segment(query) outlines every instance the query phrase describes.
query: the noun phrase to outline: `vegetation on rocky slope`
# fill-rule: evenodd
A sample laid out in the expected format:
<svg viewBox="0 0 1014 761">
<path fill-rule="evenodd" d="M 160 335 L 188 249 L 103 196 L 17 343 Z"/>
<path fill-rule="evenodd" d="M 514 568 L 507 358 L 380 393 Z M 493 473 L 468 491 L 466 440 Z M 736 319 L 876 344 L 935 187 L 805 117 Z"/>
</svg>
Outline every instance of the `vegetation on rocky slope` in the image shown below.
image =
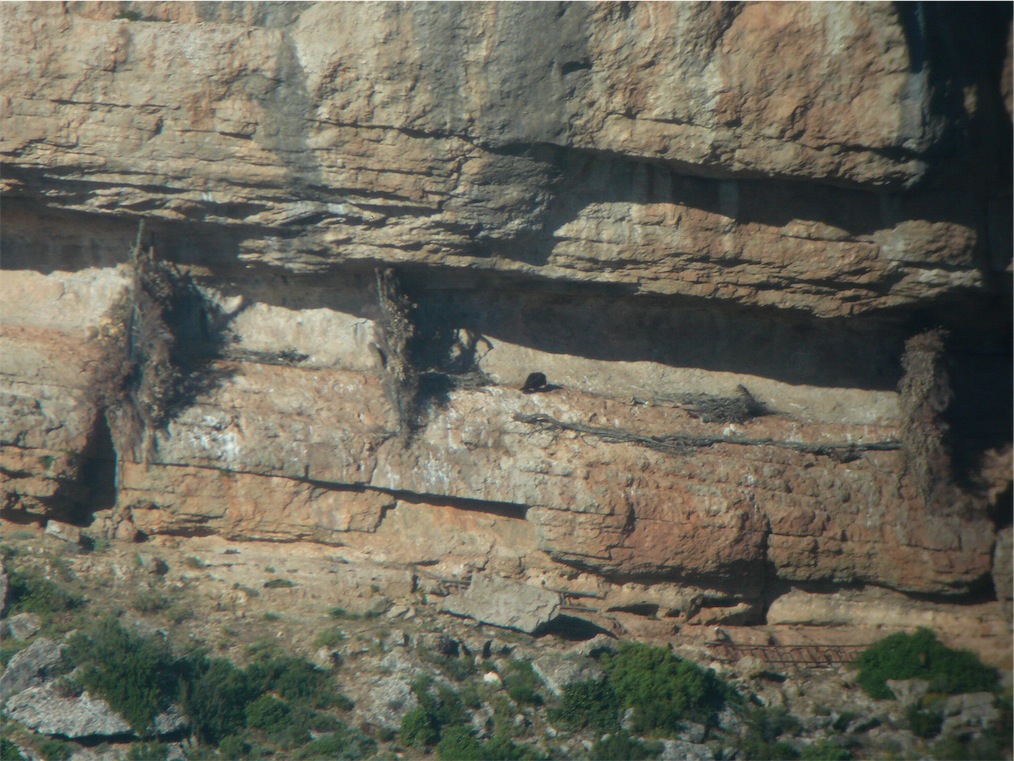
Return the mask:
<svg viewBox="0 0 1014 761">
<path fill-rule="evenodd" d="M 115 548 L 88 555 L 62 554 L 59 546 L 14 542 L 4 553 L 13 588 L 4 627 L 16 616 L 31 616 L 41 628 L 21 641 L 5 636 L 6 663 L 39 635 L 65 643 L 63 676 L 52 676 L 60 694 L 74 700 L 85 689 L 104 700 L 133 727 L 135 738 L 110 737 L 98 748 L 107 758 L 348 759 L 428 756 L 443 759 L 627 759 L 670 758 L 731 759 L 915 757 L 980 758 L 1009 755 L 1010 693 L 998 694 L 998 676 L 968 653 L 948 649 L 928 630 L 889 637 L 870 649 L 853 668 L 820 673 L 775 674 L 713 663 L 710 669 L 668 648 L 601 637 L 584 644 L 472 627 L 436 613 L 421 599 L 409 618 L 394 618 L 377 610 L 318 603 L 317 617 L 300 615 L 306 638 L 264 637 L 266 632 L 287 622 L 287 613 L 267 618 L 248 609 L 236 620 L 219 599 L 212 610 L 204 608 L 199 588 L 175 588 L 165 567 L 175 564 L 187 574 L 210 574 L 215 560 L 196 562 L 186 552 L 166 563 L 139 559 L 127 570 Z M 64 738 L 36 734 L 8 717 L 3 720 L 4 758 L 68 758 L 79 745 Z M 284 611 L 293 587 L 232 590 L 268 610 Z M 101 567 L 106 560 L 128 579 L 92 575 L 86 587 L 77 569 Z M 160 732 L 156 727 L 174 709 L 186 717 L 183 727 Z M 170 601 L 168 605 L 124 606 L 122 601 L 156 594 Z M 207 611 L 176 622 L 181 608 Z M 880 696 L 889 679 L 899 692 Z M 184 630 L 203 633 L 201 637 L 181 636 Z"/>
</svg>

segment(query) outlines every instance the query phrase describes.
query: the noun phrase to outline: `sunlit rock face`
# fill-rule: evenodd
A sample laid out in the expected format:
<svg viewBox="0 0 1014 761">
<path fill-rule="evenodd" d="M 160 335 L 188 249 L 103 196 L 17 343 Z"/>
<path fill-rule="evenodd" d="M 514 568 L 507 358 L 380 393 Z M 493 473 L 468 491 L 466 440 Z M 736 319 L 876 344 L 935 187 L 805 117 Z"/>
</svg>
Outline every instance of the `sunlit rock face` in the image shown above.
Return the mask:
<svg viewBox="0 0 1014 761">
<path fill-rule="evenodd" d="M 61 519 L 121 536 L 172 534 L 352 545 L 384 562 L 477 568 L 559 589 L 590 589 L 619 605 L 653 605 L 680 622 L 761 622 L 775 599 L 866 585 L 961 600 L 990 600 L 1010 529 L 1011 358 L 1010 8 L 999 4 L 969 11 L 891 4 L 513 4 L 8 3 L 0 7 L 3 41 L 3 247 L 0 256 L 0 504 L 9 520 Z M 158 363 L 133 341 L 141 254 L 161 263 L 178 283 L 160 318 L 172 350 L 174 398 L 162 421 L 125 436 L 125 413 Z M 919 401 L 900 399 L 907 341 L 937 327 L 947 331 L 937 355 Z M 387 269 L 404 298 L 405 338 L 399 344 L 377 282 Z M 110 351 L 133 346 L 129 368 L 110 374 Z M 532 394 L 520 390 L 530 372 L 544 372 L 548 385 Z M 399 356 L 413 377 L 396 378 Z"/>
</svg>

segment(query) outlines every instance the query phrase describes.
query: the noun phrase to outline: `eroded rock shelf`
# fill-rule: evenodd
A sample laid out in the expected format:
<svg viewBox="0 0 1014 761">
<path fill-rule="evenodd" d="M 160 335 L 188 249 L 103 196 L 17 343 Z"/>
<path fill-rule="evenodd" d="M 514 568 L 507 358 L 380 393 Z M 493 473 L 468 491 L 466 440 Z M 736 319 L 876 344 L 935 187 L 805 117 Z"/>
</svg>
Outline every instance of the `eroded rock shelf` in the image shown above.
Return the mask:
<svg viewBox="0 0 1014 761">
<path fill-rule="evenodd" d="M 761 623 L 779 611 L 809 621 L 791 605 L 869 589 L 869 600 L 899 609 L 920 599 L 987 606 L 998 622 L 1010 617 L 1011 308 L 1009 7 L 981 7 L 954 20 L 890 5 L 504 4 L 433 5 L 145 4 L 136 20 L 117 19 L 113 3 L 6 6 L 0 9 L 4 36 L 3 237 L 0 313 L 0 504 L 8 521 L 64 520 L 115 537 L 201 536 L 351 546 L 376 562 L 478 570 L 556 589 L 595 590 L 603 610 L 664 610 L 674 623 Z M 141 248 L 188 285 L 168 310 L 166 328 L 191 359 L 177 379 L 189 392 L 139 444 L 125 445 L 110 410 L 106 347 L 128 339 L 116 306 L 130 293 Z M 396 394 L 376 278 L 388 270 L 410 304 L 411 430 Z M 702 415 L 701 405 L 747 394 L 754 405 L 743 416 Z M 668 435 L 713 442 L 684 451 L 659 451 L 643 444 Z M 924 363 L 910 360 L 929 330 L 943 342 Z M 551 387 L 528 395 L 520 388 L 531 371 L 545 372 Z M 914 383 L 912 366 L 932 368 Z"/>
</svg>

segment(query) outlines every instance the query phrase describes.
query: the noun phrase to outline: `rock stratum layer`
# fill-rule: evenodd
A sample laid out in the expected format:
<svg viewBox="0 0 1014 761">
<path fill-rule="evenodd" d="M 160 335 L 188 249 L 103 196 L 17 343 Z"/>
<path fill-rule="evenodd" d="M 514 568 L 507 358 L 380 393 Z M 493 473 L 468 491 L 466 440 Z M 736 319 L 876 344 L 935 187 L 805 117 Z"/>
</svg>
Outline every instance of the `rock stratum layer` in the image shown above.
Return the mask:
<svg viewBox="0 0 1014 761">
<path fill-rule="evenodd" d="M 0 10 L 3 40 L 3 239 L 0 311 L 0 504 L 9 520 L 61 519 L 121 538 L 170 534 L 350 545 L 385 563 L 477 570 L 597 595 L 618 610 L 651 610 L 683 622 L 760 622 L 779 596 L 873 586 L 964 601 L 1009 601 L 1010 447 L 1011 113 L 1009 7 L 1000 4 L 959 11 L 912 4 L 341 4 L 7 3 Z M 545 372 L 550 386 L 530 395 L 519 389 L 530 371 Z"/>
</svg>

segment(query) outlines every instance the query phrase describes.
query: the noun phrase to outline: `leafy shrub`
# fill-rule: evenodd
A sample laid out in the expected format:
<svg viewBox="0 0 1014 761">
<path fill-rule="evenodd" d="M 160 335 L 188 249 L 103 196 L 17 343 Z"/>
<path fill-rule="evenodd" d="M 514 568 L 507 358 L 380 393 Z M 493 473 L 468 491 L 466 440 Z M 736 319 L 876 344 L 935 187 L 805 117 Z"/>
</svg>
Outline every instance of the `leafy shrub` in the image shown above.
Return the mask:
<svg viewBox="0 0 1014 761">
<path fill-rule="evenodd" d="M 768 759 L 780 760 L 800 758 L 800 753 L 794 747 L 780 738 L 785 734 L 797 734 L 801 727 L 799 720 L 792 716 L 784 708 L 774 709 L 759 708 L 752 711 L 746 717 L 747 730 L 738 747 L 747 758 L 759 760 Z"/>
<path fill-rule="evenodd" d="M 35 573 L 24 571 L 15 571 L 10 574 L 8 592 L 9 614 L 31 612 L 43 615 L 68 611 L 81 607 L 85 600 L 80 596 Z"/>
<path fill-rule="evenodd" d="M 343 642 L 347 638 L 344 632 L 338 627 L 332 627 L 319 633 L 314 641 L 315 646 L 320 647 L 332 648 L 336 647 Z"/>
<path fill-rule="evenodd" d="M 136 743 L 132 745 L 124 757 L 124 761 L 164 761 L 168 757 L 169 749 L 168 745 L 155 741 L 151 742 L 146 742 Z"/>
<path fill-rule="evenodd" d="M 943 714 L 939 711 L 921 709 L 918 704 L 911 704 L 906 711 L 906 717 L 911 731 L 920 738 L 931 738 L 939 734 L 943 723 Z"/>
<path fill-rule="evenodd" d="M 540 756 L 527 746 L 515 744 L 506 734 L 497 734 L 483 745 L 479 758 L 485 761 L 534 761 Z"/>
<path fill-rule="evenodd" d="M 6 738 L 0 738 L 0 761 L 26 761 L 25 757 L 20 751 L 16 744 Z"/>
<path fill-rule="evenodd" d="M 850 761 L 853 757 L 852 753 L 847 749 L 839 746 L 828 740 L 822 740 L 803 748 L 801 755 L 802 761 Z"/>
<path fill-rule="evenodd" d="M 542 684 L 529 661 L 511 659 L 501 675 L 506 692 L 515 702 L 536 705 L 541 705 L 544 701 L 543 696 L 536 690 Z"/>
<path fill-rule="evenodd" d="M 934 758 L 944 761 L 981 761 L 985 759 L 996 759 L 1009 757 L 1004 753 L 1002 746 L 993 738 L 984 736 L 964 735 L 949 735 L 943 738 L 932 747 L 931 752 Z M 1009 738 L 1006 742 L 1009 748 Z"/>
<path fill-rule="evenodd" d="M 47 761 L 66 761 L 72 756 L 72 746 L 68 743 L 54 738 L 44 737 L 35 740 L 34 743 L 35 750 Z"/>
<path fill-rule="evenodd" d="M 68 643 L 67 656 L 71 663 L 82 668 L 76 680 L 93 692 L 105 698 L 113 708 L 125 718 L 138 733 L 144 735 L 152 729 L 154 717 L 169 707 L 177 695 L 180 666 L 164 642 L 136 635 L 125 629 L 115 618 L 106 617 L 99 620 L 88 630 L 72 637 Z"/>
<path fill-rule="evenodd" d="M 341 761 L 357 761 L 373 754 L 376 747 L 375 741 L 358 731 L 344 726 L 333 734 L 310 742 L 294 754 L 295 761 L 318 761 L 322 759 Z"/>
<path fill-rule="evenodd" d="M 435 745 L 440 737 L 440 726 L 435 717 L 422 706 L 418 706 L 403 716 L 400 728 L 400 739 L 403 744 L 412 747 L 425 747 Z"/>
<path fill-rule="evenodd" d="M 839 732 L 846 732 L 849 727 L 854 720 L 860 717 L 860 714 L 850 711 L 844 711 L 833 722 L 832 727 Z"/>
<path fill-rule="evenodd" d="M 420 704 L 433 718 L 439 728 L 467 723 L 470 719 L 459 694 L 447 685 L 437 685 L 435 695 L 433 691 L 433 680 L 427 676 L 423 676 L 416 679 L 412 685 L 412 689 Z"/>
<path fill-rule="evenodd" d="M 482 695 L 478 686 L 473 683 L 464 685 L 459 693 L 463 704 L 466 708 L 474 711 L 480 709 L 483 703 Z"/>
<path fill-rule="evenodd" d="M 259 729 L 269 734 L 276 733 L 290 724 L 291 711 L 288 705 L 284 702 L 268 695 L 263 695 L 247 705 L 245 711 L 247 727 Z"/>
<path fill-rule="evenodd" d="M 679 658 L 665 648 L 636 643 L 623 645 L 616 654 L 603 656 L 603 666 L 610 684 L 623 705 L 637 709 L 633 728 L 639 732 L 654 732 L 671 733 L 677 731 L 681 720 L 689 720 L 713 726 L 731 691 L 712 671 L 703 669 L 690 661 Z"/>
<path fill-rule="evenodd" d="M 263 587 L 268 589 L 277 588 L 290 588 L 295 586 L 295 583 L 288 579 L 282 578 L 274 578 L 264 583 Z"/>
<path fill-rule="evenodd" d="M 231 735 L 222 739 L 218 746 L 219 753 L 222 758 L 234 760 L 245 758 L 250 754 L 251 746 L 240 737 L 236 735 Z"/>
<path fill-rule="evenodd" d="M 145 590 L 138 593 L 131 602 L 131 607 L 135 610 L 143 614 L 149 614 L 163 611 L 170 607 L 172 600 L 168 597 L 155 590 Z"/>
<path fill-rule="evenodd" d="M 612 732 L 620 729 L 619 711 L 621 706 L 619 698 L 606 678 L 573 683 L 565 686 L 561 706 L 550 710 L 549 719 L 573 730 L 580 730 L 588 727 L 601 732 Z"/>
<path fill-rule="evenodd" d="M 998 685 L 998 673 L 986 666 L 970 651 L 952 649 L 939 642 L 933 632 L 922 627 L 913 634 L 900 633 L 888 636 L 863 652 L 856 661 L 859 671 L 857 681 L 870 696 L 879 699 L 890 699 L 896 697 L 886 684 L 886 680 L 924 679 L 930 681 L 930 691 L 950 694 L 995 690 Z"/>
<path fill-rule="evenodd" d="M 7 639 L 0 647 L 0 662 L 5 668 L 13 656 L 26 647 L 26 643 L 15 640 Z"/>
<path fill-rule="evenodd" d="M 418 654 L 422 660 L 438 667 L 442 672 L 455 681 L 462 682 L 476 673 L 476 667 L 471 658 L 446 655 L 426 649 L 419 649 Z"/>
<path fill-rule="evenodd" d="M 474 761 L 482 756 L 482 747 L 467 729 L 461 726 L 448 728 L 442 735 L 437 747 L 439 758 L 446 761 Z"/>
<path fill-rule="evenodd" d="M 225 659 L 195 658 L 192 663 L 182 696 L 184 710 L 190 718 L 193 731 L 201 742 L 215 746 L 227 736 L 240 734 L 245 724 L 247 705 L 257 698 L 261 691 L 253 684 L 248 674 Z"/>
<path fill-rule="evenodd" d="M 608 759 L 612 761 L 638 761 L 660 755 L 665 748 L 659 743 L 646 743 L 631 735 L 626 732 L 621 731 L 606 736 L 595 743 L 591 750 L 591 758 L 598 759 Z"/>
<path fill-rule="evenodd" d="M 310 704 L 322 708 L 332 705 L 337 698 L 331 684 L 330 674 L 305 659 L 274 653 L 263 659 L 256 661 L 248 666 L 247 671 L 253 685 L 260 691 L 274 691 L 287 701 Z"/>
</svg>

